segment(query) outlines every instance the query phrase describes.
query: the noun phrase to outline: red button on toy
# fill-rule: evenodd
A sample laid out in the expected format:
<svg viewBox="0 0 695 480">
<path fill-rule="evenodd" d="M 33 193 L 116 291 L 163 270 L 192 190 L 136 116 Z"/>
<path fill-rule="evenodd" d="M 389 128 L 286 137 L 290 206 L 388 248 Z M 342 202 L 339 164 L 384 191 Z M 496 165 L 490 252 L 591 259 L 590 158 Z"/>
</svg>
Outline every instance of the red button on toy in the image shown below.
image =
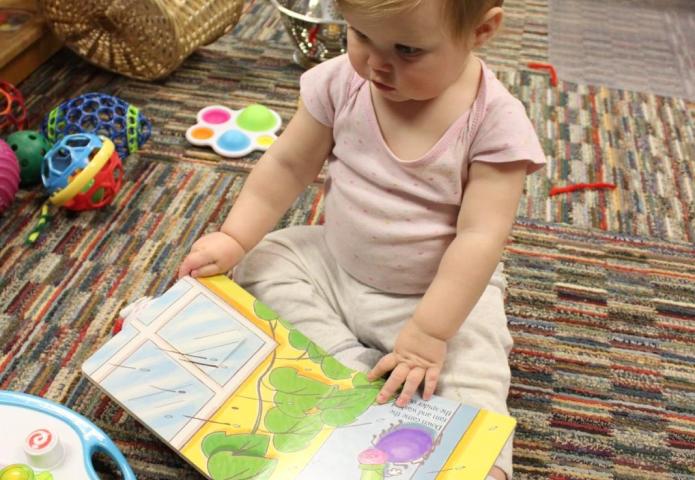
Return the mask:
<svg viewBox="0 0 695 480">
<path fill-rule="evenodd" d="M 26 440 L 28 449 L 41 450 L 45 448 L 50 445 L 53 439 L 53 434 L 49 430 L 45 429 L 38 429 L 31 433 Z"/>
<path fill-rule="evenodd" d="M 58 437 L 55 433 L 47 429 L 43 428 L 32 431 L 25 439 L 24 449 L 29 465 L 35 468 L 45 469 L 49 469 L 58 465 L 63 458 L 63 449 Z"/>
</svg>

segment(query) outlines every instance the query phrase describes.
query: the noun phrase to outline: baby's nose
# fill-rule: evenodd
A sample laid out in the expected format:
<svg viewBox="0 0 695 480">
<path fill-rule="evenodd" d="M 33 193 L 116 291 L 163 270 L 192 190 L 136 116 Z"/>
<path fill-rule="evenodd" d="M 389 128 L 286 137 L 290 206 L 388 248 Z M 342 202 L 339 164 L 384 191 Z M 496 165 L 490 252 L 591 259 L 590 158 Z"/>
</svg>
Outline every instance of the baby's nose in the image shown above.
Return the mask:
<svg viewBox="0 0 695 480">
<path fill-rule="evenodd" d="M 369 67 L 374 71 L 383 72 L 387 72 L 391 70 L 391 66 L 386 57 L 376 52 L 372 52 L 369 56 L 368 63 Z"/>
</svg>

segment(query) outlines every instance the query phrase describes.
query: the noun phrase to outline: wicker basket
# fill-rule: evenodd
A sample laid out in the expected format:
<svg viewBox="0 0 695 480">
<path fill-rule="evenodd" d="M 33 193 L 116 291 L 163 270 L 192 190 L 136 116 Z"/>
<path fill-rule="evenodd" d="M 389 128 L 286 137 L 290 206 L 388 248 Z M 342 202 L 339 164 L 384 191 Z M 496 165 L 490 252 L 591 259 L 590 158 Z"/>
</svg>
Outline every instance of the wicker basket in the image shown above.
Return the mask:
<svg viewBox="0 0 695 480">
<path fill-rule="evenodd" d="M 286 30 L 292 39 L 296 47 L 294 58 L 295 62 L 306 68 L 346 52 L 347 36 L 347 25 L 335 6 L 334 0 L 270 0 L 280 14 Z"/>
<path fill-rule="evenodd" d="M 77 53 L 92 63 L 115 72 L 135 78 L 150 80 L 166 76 L 176 68 L 196 49 L 215 40 L 228 31 L 236 24 L 242 12 L 243 0 L 39 0 L 41 10 L 55 34 Z"/>
</svg>

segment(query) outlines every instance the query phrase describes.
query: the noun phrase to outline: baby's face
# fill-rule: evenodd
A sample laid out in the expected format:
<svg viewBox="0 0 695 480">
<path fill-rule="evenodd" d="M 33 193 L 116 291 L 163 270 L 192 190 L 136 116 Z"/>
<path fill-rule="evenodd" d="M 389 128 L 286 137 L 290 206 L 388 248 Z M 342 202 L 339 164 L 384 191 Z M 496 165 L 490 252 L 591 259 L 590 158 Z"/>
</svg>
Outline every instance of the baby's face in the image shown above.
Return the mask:
<svg viewBox="0 0 695 480">
<path fill-rule="evenodd" d="M 441 10 L 441 0 L 427 0 L 420 3 L 415 9 L 381 18 L 367 15 L 354 10 L 345 10 L 343 14 L 350 26 L 348 33 L 348 55 L 353 66 L 360 76 L 372 82 L 377 92 L 392 101 L 427 100 L 437 97 L 461 77 L 471 50 L 466 46 L 470 38 L 455 38 L 443 20 Z"/>
</svg>

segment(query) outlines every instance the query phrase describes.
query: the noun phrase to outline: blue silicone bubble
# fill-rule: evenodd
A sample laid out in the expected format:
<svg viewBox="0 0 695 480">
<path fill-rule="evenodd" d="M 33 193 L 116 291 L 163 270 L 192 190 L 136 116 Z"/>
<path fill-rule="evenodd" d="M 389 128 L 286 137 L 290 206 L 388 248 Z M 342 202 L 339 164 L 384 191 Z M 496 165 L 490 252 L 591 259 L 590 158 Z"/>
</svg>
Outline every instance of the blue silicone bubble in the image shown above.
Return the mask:
<svg viewBox="0 0 695 480">
<path fill-rule="evenodd" d="M 251 140 L 249 136 L 239 130 L 229 130 L 220 136 L 217 142 L 220 148 L 229 151 L 241 151 L 246 149 L 251 145 Z"/>
</svg>

